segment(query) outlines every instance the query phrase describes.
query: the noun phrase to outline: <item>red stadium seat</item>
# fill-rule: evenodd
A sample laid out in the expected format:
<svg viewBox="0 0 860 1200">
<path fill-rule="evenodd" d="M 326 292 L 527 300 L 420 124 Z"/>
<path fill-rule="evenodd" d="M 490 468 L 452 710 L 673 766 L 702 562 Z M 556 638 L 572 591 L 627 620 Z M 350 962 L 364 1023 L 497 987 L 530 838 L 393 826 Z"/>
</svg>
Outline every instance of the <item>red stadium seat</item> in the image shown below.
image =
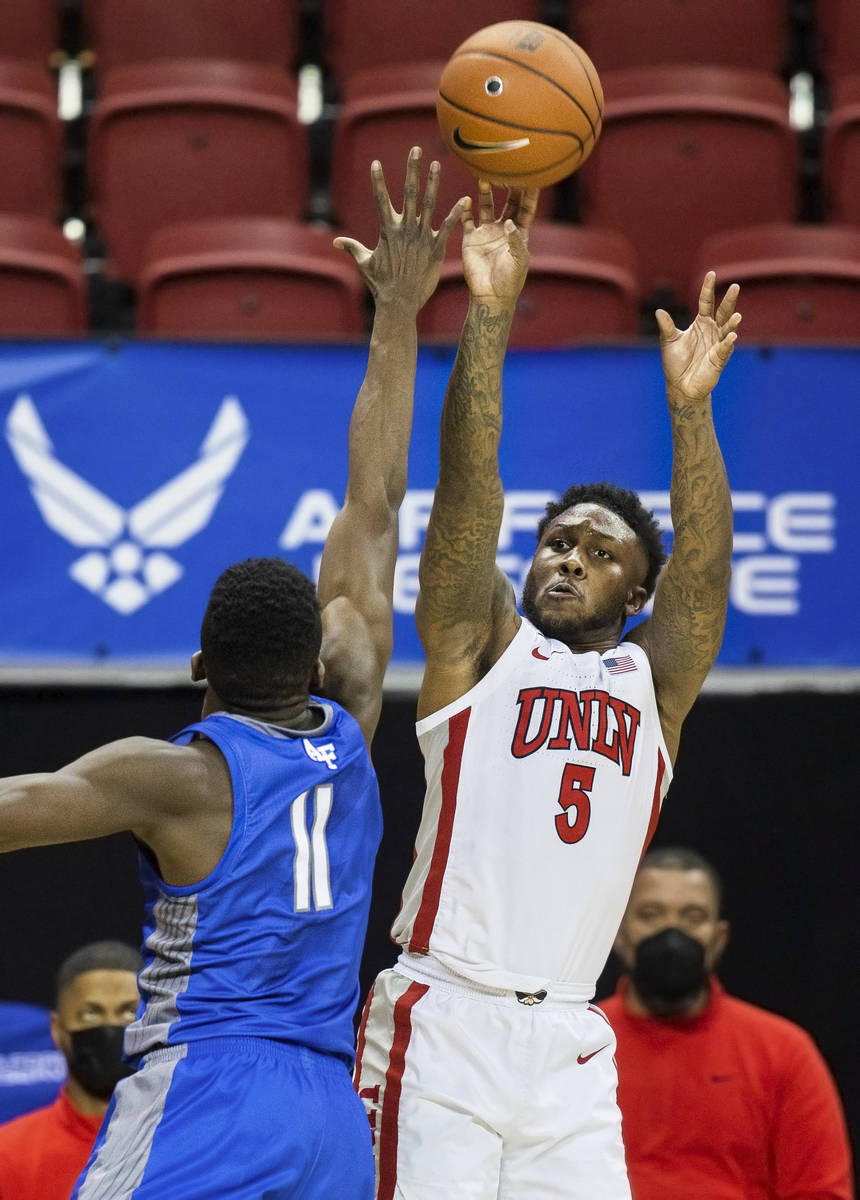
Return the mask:
<svg viewBox="0 0 860 1200">
<path fill-rule="evenodd" d="M 298 5 L 285 0 L 257 0 L 239 7 L 231 0 L 146 0 L 144 14 L 139 0 L 84 0 L 85 38 L 100 73 L 115 67 L 160 59 L 205 58 L 266 62 L 283 67 L 292 67 L 297 54 Z"/>
<path fill-rule="evenodd" d="M 518 305 L 511 333 L 511 345 L 526 347 L 549 347 L 606 337 L 632 337 L 638 334 L 638 307 L 640 296 L 635 252 L 627 240 L 617 233 L 537 221 L 532 229 L 529 243 L 531 258 L 529 275 Z M 468 305 L 468 295 L 459 259 L 449 256 L 444 265 L 438 289 L 420 312 L 419 329 L 423 337 L 456 342 Z"/>
<path fill-rule="evenodd" d="M 413 5 L 385 0 L 324 0 L 324 57 L 338 79 L 343 79 L 355 72 L 383 65 L 404 64 L 418 60 L 440 60 L 443 64 L 462 41 L 484 26 L 510 19 L 540 20 L 541 0 L 480 0 L 476 3 L 465 4 L 460 0 L 433 0 L 432 6 L 419 14 Z"/>
<path fill-rule="evenodd" d="M 49 73 L 38 65 L 15 60 L 0 60 L 0 164 L 0 212 L 13 212 L 41 216 L 53 222 L 59 215 L 61 191 L 60 159 L 61 149 L 61 125 L 57 112 L 56 86 Z"/>
<path fill-rule="evenodd" d="M 353 75 L 347 82 L 344 100 L 335 125 L 332 154 L 331 198 L 336 223 L 358 239 L 375 245 L 378 228 L 377 208 L 369 184 L 369 164 L 376 158 L 381 159 L 394 208 L 400 208 L 408 150 L 414 145 L 422 146 L 424 175 L 431 159 L 439 159 L 442 169 L 434 223 L 438 225 L 462 195 L 476 196 L 476 181 L 442 140 L 435 114 L 437 87 L 444 63 L 421 63 L 387 66 Z M 551 209 L 551 190 L 542 191 L 538 212 L 543 215 Z"/>
<path fill-rule="evenodd" d="M 24 335 L 55 335 L 85 332 L 86 327 L 85 281 L 80 253 L 54 225 L 42 218 L 0 214 L 0 332 L 3 336 Z"/>
<path fill-rule="evenodd" d="M 155 63 L 119 68 L 107 75 L 91 121 L 90 174 L 94 215 L 107 247 L 109 273 L 130 281 L 135 278 L 144 244 L 160 227 L 191 219 L 227 216 L 301 216 L 307 195 L 307 148 L 304 129 L 297 121 L 295 84 L 285 72 L 269 65 L 205 60 Z"/>
<path fill-rule="evenodd" d="M 823 174 L 828 216 L 831 221 L 860 224 L 860 74 L 840 78 L 833 87 L 831 109 L 827 120 L 824 143 Z"/>
<path fill-rule="evenodd" d="M 860 324 L 860 228 L 828 226 L 766 225 L 715 234 L 701 246 L 690 285 L 690 297 L 695 298 L 706 269 L 715 269 L 720 287 L 736 281 L 743 286 L 739 306 L 743 314 L 742 334 L 745 342 L 757 338 L 856 339 Z"/>
<path fill-rule="evenodd" d="M 0 56 L 28 61 L 47 68 L 52 53 L 58 49 L 60 38 L 59 10 L 56 0 L 0 0 Z"/>
<path fill-rule="evenodd" d="M 860 72 L 860 4 L 855 0 L 817 0 L 816 15 L 816 25 L 819 63 L 824 74 L 831 80 Z"/>
<path fill-rule="evenodd" d="M 707 0 L 582 0 L 570 0 L 569 26 L 573 36 L 586 50 L 601 72 L 631 67 L 682 64 L 724 65 L 777 72 L 784 66 L 788 47 L 788 6 L 785 0 L 726 0 L 719 4 Z"/>
<path fill-rule="evenodd" d="M 789 92 L 776 77 L 737 69 L 664 67 L 608 73 L 602 77 L 607 103 L 601 142 L 579 176 L 581 215 L 585 223 L 619 230 L 632 240 L 639 258 L 645 292 L 685 294 L 691 259 L 705 236 L 740 224 L 794 220 L 796 205 L 797 139 L 789 124 Z"/>
<path fill-rule="evenodd" d="M 363 334 L 366 290 L 349 256 L 332 246 L 332 232 L 284 220 L 259 218 L 212 220 L 186 223 L 163 229 L 152 238 L 145 253 L 139 284 L 138 329 L 143 332 L 180 336 L 277 337 L 322 338 Z"/>
</svg>

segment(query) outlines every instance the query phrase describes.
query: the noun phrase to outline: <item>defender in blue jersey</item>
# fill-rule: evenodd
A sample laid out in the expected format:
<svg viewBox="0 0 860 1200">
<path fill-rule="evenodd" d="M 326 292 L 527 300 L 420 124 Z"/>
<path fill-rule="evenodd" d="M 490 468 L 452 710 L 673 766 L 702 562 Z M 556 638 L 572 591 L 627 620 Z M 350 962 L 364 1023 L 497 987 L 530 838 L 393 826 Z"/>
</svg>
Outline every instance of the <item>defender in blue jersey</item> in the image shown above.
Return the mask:
<svg viewBox="0 0 860 1200">
<path fill-rule="evenodd" d="M 0 851 L 96 837 L 130 829 L 140 844 L 146 911 L 139 1019 L 128 1030 L 126 1051 L 139 1068 L 118 1086 L 87 1168 L 73 1192 L 77 1200 L 367 1200 L 374 1191 L 368 1120 L 352 1086 L 353 1017 L 381 818 L 368 748 L 381 710 L 383 677 L 390 654 L 393 579 L 398 541 L 397 513 L 404 494 L 417 350 L 416 313 L 435 288 L 448 236 L 461 217 L 462 201 L 434 233 L 431 225 L 440 167 L 432 163 L 423 203 L 420 199 L 420 150 L 409 155 L 402 215 L 392 209 L 379 162 L 370 169 L 380 215 L 380 243 L 373 252 L 351 239 L 336 240 L 353 258 L 377 302 L 368 364 L 350 424 L 348 494 L 325 543 L 318 588 L 281 559 L 252 559 L 228 568 L 213 587 L 201 630 L 201 650 L 192 658 L 192 677 L 208 682 L 202 719 L 165 742 L 135 737 L 103 746 L 57 772 L 0 780 Z"/>
</svg>

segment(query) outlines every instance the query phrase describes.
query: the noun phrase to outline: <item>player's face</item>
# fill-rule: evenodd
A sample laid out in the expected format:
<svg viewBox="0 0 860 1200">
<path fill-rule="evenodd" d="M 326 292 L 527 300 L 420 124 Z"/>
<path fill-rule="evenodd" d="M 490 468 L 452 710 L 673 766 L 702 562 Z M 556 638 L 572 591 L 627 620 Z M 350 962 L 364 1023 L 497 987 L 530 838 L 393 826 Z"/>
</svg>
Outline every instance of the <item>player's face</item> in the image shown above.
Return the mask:
<svg viewBox="0 0 860 1200">
<path fill-rule="evenodd" d="M 620 516 L 598 504 L 582 503 L 572 507 L 551 521 L 540 540 L 523 590 L 523 610 L 531 621 L 546 635 L 570 643 L 607 637 L 611 645 L 616 640 L 627 618 L 641 611 L 646 599 L 643 581 L 647 572 L 647 560 L 638 538 Z"/>
<path fill-rule="evenodd" d="M 728 935 L 728 924 L 720 919 L 713 885 L 707 873 L 699 869 L 670 869 L 645 867 L 637 875 L 615 945 L 616 952 L 628 970 L 632 968 L 636 948 L 642 941 L 670 928 L 679 929 L 702 944 L 705 951 L 705 965 L 708 970 L 712 970 L 725 945 Z"/>
</svg>

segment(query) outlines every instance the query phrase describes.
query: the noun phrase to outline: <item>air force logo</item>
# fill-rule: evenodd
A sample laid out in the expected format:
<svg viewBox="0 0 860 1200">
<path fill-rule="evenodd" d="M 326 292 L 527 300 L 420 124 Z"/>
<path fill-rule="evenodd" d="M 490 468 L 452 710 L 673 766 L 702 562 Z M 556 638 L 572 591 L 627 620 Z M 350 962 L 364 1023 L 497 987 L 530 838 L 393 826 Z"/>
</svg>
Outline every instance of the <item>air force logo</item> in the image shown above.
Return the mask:
<svg viewBox="0 0 860 1200">
<path fill-rule="evenodd" d="M 309 757 L 316 762 L 325 762 L 329 770 L 336 771 L 338 768 L 336 747 L 334 743 L 329 743 L 321 745 L 316 745 L 310 740 L 306 738 L 302 740 L 304 748 Z"/>
<path fill-rule="evenodd" d="M 236 397 L 225 397 L 203 442 L 196 461 L 127 511 L 55 458 L 52 445 L 32 398 L 21 394 L 10 411 L 6 423 L 6 437 L 46 524 L 75 547 L 87 549 L 69 568 L 70 577 L 122 615 L 130 615 L 183 576 L 183 567 L 166 550 L 176 548 L 204 528 L 208 523 L 249 438 L 249 426 L 244 412 Z"/>
</svg>

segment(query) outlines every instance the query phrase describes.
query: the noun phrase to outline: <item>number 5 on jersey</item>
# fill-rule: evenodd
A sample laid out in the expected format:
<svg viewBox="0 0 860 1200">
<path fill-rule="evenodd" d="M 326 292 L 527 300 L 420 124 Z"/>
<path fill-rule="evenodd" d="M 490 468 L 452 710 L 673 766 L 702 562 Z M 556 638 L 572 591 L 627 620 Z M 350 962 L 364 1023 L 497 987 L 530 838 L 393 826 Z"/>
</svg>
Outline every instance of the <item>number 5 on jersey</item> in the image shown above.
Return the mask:
<svg viewBox="0 0 860 1200">
<path fill-rule="evenodd" d="M 589 792 L 594 784 L 595 768 L 573 763 L 567 763 L 562 778 L 558 802 L 563 811 L 555 816 L 556 831 L 561 840 L 568 844 L 575 844 L 584 837 L 589 826 L 591 811 Z"/>
<path fill-rule="evenodd" d="M 311 793 L 309 789 L 294 799 L 290 806 L 290 818 L 295 848 L 293 871 L 294 895 L 294 911 L 298 913 L 331 909 L 333 905 L 330 880 L 330 869 L 328 849 L 325 837 L 326 825 L 332 808 L 333 788 L 331 784 L 320 784 Z M 309 836 L 307 823 L 307 800 L 312 796 L 313 818 Z"/>
</svg>

